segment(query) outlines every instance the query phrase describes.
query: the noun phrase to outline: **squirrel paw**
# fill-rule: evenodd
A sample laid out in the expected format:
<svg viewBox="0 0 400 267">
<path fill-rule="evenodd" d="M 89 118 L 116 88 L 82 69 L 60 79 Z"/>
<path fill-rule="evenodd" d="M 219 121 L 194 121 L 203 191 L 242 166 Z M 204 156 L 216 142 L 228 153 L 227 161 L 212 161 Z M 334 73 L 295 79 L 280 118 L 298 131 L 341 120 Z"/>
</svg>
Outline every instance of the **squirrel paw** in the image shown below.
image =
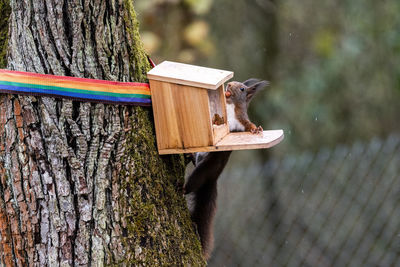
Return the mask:
<svg viewBox="0 0 400 267">
<path fill-rule="evenodd" d="M 259 127 L 256 127 L 252 129 L 251 128 L 251 133 L 254 134 L 258 134 L 263 132 L 263 128 L 261 126 L 257 126 Z"/>
<path fill-rule="evenodd" d="M 212 121 L 213 125 L 220 125 L 224 124 L 224 118 L 219 115 L 220 114 L 214 114 Z"/>
</svg>

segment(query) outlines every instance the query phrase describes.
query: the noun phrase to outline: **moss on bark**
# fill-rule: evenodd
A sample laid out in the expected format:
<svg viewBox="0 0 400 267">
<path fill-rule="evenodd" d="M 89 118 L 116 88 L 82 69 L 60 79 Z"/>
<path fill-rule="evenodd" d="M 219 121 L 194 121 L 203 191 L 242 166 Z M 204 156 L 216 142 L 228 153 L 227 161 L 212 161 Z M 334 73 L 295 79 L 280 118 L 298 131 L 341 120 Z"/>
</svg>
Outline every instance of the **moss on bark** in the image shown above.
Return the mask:
<svg viewBox="0 0 400 267">
<path fill-rule="evenodd" d="M 0 20 L 0 68 L 4 68 L 7 64 L 6 54 L 7 50 L 7 46 L 8 42 L 7 43 L 8 37 L 8 22 L 11 10 L 9 3 L 9 0 L 0 0 L 0 9 L 1 13 Z"/>
<path fill-rule="evenodd" d="M 206 264 L 201 254 L 201 246 L 192 224 L 182 192 L 184 172 L 184 160 L 182 156 L 159 156 L 155 145 L 153 123 L 148 120 L 150 115 L 148 110 L 138 108 L 131 118 L 131 124 L 136 126 L 128 133 L 126 155 L 131 159 L 125 160 L 127 168 L 124 174 L 130 174 L 122 185 L 123 189 L 132 194 L 121 203 L 126 208 L 121 208 L 128 211 L 125 216 L 128 233 L 124 241 L 126 247 L 136 250 L 131 252 L 136 257 L 127 257 L 123 264 L 132 265 L 165 266 L 201 266 Z"/>
<path fill-rule="evenodd" d="M 145 108 L 137 107 L 131 117 L 131 124 L 134 128 L 129 131 L 126 143 L 126 157 L 124 163 L 125 168 L 123 175 L 129 174 L 122 186 L 122 190 L 132 194 L 121 202 L 122 210 L 129 210 L 125 216 L 128 232 L 124 242 L 127 248 L 135 249 L 130 254 L 136 256 L 128 257 L 123 262 L 128 265 L 169 266 L 199 266 L 206 265 L 201 253 L 201 245 L 195 232 L 193 226 L 182 191 L 184 180 L 185 163 L 182 155 L 168 156 L 160 156 L 157 151 L 154 127 L 151 110 Z M 129 52 L 131 65 L 134 69 L 134 76 L 136 81 L 147 81 L 146 74 L 150 67 L 147 57 L 143 49 L 138 30 L 139 26 L 131 0 L 124 0 L 126 11 L 125 18 L 127 27 L 126 31 L 131 42 L 135 43 Z"/>
<path fill-rule="evenodd" d="M 146 72 L 150 70 L 150 65 L 148 61 L 147 56 L 144 50 L 142 42 L 140 38 L 139 29 L 139 23 L 137 19 L 136 13 L 134 9 L 133 2 L 132 0 L 124 0 L 125 8 L 125 14 L 124 18 L 125 20 L 127 37 L 130 42 L 136 45 L 129 46 L 130 64 L 130 71 L 131 76 L 135 78 L 135 81 L 142 82 L 146 82 L 147 78 Z"/>
</svg>

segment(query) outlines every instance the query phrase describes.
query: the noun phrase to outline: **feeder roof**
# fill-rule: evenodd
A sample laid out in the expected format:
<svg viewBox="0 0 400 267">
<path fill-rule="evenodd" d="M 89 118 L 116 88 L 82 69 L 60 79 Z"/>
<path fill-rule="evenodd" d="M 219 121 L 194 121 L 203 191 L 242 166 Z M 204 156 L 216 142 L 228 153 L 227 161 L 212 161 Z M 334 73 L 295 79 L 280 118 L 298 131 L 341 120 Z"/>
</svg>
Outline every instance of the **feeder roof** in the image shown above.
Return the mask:
<svg viewBox="0 0 400 267">
<path fill-rule="evenodd" d="M 192 65 L 187 64 L 165 61 L 160 64 L 156 66 L 151 70 L 147 73 L 148 79 L 184 85 L 197 87 L 214 90 L 220 87 L 224 83 L 233 77 L 233 72 L 229 71 L 203 67 Z"/>
</svg>

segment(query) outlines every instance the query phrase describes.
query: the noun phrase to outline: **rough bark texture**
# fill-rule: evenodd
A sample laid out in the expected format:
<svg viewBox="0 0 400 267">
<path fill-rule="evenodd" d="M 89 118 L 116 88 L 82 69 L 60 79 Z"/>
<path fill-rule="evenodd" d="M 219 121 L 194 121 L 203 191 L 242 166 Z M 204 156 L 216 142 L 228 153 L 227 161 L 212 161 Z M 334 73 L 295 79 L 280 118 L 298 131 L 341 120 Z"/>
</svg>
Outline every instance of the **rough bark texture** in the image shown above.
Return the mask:
<svg viewBox="0 0 400 267">
<path fill-rule="evenodd" d="M 82 265 L 86 266 L 121 265 L 154 266 L 197 266 L 204 265 L 199 242 L 192 225 L 181 189 L 183 184 L 184 166 L 182 157 L 158 157 L 155 145 L 155 135 L 151 118 L 151 110 L 138 107 L 85 103 L 45 97 L 33 97 L 10 95 L 0 95 L 0 264 L 10 266 L 61 266 Z M 14 70 L 121 81 L 146 81 L 145 74 L 149 67 L 139 39 L 138 26 L 133 8 L 132 0 L 11 0 L 10 31 L 8 45 L 8 68 Z M 0 0 L 0 8 L 6 2 Z"/>
</svg>

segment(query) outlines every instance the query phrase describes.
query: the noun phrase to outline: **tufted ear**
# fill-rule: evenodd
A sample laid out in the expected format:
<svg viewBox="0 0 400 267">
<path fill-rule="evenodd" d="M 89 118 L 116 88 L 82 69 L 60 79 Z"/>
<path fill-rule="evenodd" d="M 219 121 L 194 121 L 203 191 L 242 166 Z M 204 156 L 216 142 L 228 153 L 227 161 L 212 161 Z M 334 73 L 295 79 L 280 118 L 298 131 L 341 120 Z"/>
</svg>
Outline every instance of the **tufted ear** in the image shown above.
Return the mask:
<svg viewBox="0 0 400 267">
<path fill-rule="evenodd" d="M 251 78 L 247 80 L 242 83 L 244 84 L 248 87 L 249 87 L 256 83 L 261 81 L 260 79 L 252 78 Z"/>
<path fill-rule="evenodd" d="M 246 81 L 243 83 L 247 86 L 248 86 L 247 91 L 246 102 L 249 103 L 255 94 L 257 92 L 266 86 L 270 85 L 269 84 L 269 82 L 264 80 L 250 79 Z M 246 82 L 250 83 L 252 85 L 249 85 L 251 86 L 246 85 Z M 249 81 L 251 82 L 248 82 Z"/>
</svg>

